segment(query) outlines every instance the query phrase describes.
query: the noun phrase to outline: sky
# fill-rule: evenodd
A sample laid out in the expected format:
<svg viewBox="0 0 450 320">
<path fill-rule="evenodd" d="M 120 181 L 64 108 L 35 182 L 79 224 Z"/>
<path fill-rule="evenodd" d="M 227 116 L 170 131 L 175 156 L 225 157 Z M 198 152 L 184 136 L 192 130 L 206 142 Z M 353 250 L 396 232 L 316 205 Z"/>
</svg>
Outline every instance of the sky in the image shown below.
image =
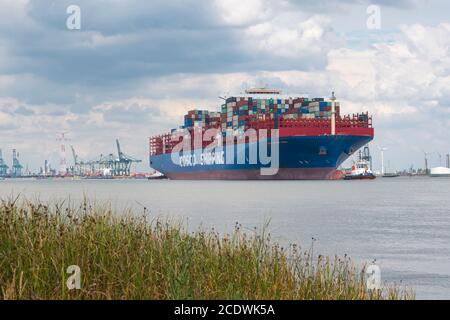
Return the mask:
<svg viewBox="0 0 450 320">
<path fill-rule="evenodd" d="M 221 103 L 219 96 L 237 94 L 247 88 L 263 84 L 280 89 L 287 93 L 305 93 L 312 97 L 328 97 L 335 91 L 343 113 L 369 112 L 374 116 L 375 138 L 371 145 L 375 170 L 381 165 L 378 147 L 386 147 L 385 162 L 392 170 L 424 166 L 424 152 L 428 152 L 431 167 L 445 164 L 445 154 L 450 153 L 450 2 L 435 0 L 368 1 L 362 0 L 163 0 L 142 1 L 136 0 L 0 0 L 0 148 L 7 163 L 11 165 L 12 149 L 18 149 L 22 163 L 35 172 L 47 158 L 55 168 L 59 162 L 57 132 L 67 132 L 68 146 L 73 145 L 81 159 L 89 160 L 100 154 L 115 152 L 115 139 L 119 138 L 124 152 L 144 161 L 137 170 L 148 171 L 148 137 L 182 125 L 184 112 L 194 108 L 217 110 Z M 72 17 L 66 10 L 71 4 L 80 7 L 80 29 L 69 29 L 66 21 Z M 72 164 L 72 157 L 68 152 L 67 163 Z"/>
</svg>

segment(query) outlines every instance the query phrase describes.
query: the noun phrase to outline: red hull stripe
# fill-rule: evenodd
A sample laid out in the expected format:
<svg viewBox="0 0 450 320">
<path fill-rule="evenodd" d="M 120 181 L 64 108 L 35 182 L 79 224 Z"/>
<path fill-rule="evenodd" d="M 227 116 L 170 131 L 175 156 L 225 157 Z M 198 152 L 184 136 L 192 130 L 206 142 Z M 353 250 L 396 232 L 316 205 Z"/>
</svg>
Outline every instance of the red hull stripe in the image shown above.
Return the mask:
<svg viewBox="0 0 450 320">
<path fill-rule="evenodd" d="M 264 176 L 260 175 L 260 170 L 232 170 L 214 171 L 192 172 L 179 172 L 173 173 L 167 172 L 166 175 L 169 179 L 182 180 L 331 180 L 342 179 L 343 175 L 342 172 L 333 168 L 281 168 L 276 175 L 270 175 Z"/>
</svg>

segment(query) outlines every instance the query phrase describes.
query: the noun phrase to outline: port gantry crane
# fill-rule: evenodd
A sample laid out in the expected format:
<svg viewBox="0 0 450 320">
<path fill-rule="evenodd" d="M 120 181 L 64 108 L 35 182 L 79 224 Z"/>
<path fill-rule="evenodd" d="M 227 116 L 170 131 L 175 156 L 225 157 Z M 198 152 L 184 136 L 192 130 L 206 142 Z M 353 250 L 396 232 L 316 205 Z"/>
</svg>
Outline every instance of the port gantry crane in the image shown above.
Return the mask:
<svg viewBox="0 0 450 320">
<path fill-rule="evenodd" d="M 100 170 L 104 172 L 108 172 L 114 176 L 129 176 L 131 173 L 131 167 L 132 163 L 138 163 L 142 161 L 130 156 L 123 153 L 121 149 L 119 140 L 116 138 L 117 153 L 118 157 L 117 158 L 111 153 L 105 156 L 102 153 L 98 158 L 98 159 L 94 161 L 98 165 Z"/>
<path fill-rule="evenodd" d="M 120 140 L 116 139 L 117 153 L 117 157 L 112 153 L 105 155 L 101 154 L 93 160 L 89 161 L 81 161 L 77 154 L 72 145 L 72 153 L 74 161 L 74 173 L 82 175 L 88 174 L 101 175 L 124 176 L 129 176 L 131 173 L 131 167 L 132 163 L 137 163 L 141 162 L 141 161 L 122 152 L 119 141 Z"/>
<path fill-rule="evenodd" d="M 18 159 L 19 155 L 16 151 L 16 149 L 13 149 L 13 163 L 11 172 L 11 176 L 14 177 L 19 177 L 22 175 L 22 171 L 23 167 L 20 163 Z"/>
<path fill-rule="evenodd" d="M 6 164 L 2 156 L 2 151 L 0 148 L 0 176 L 3 177 L 7 175 L 8 174 L 8 170 L 9 168 Z"/>
<path fill-rule="evenodd" d="M 98 168 L 97 172 L 101 172 L 104 175 L 114 175 L 114 171 L 113 170 L 116 159 L 115 159 L 113 154 L 111 153 L 107 155 L 105 155 L 101 154 L 97 159 L 92 161 L 93 165 L 94 163 L 94 169 L 96 164 Z"/>
<path fill-rule="evenodd" d="M 74 170 L 73 170 L 75 174 L 81 175 L 81 166 L 79 162 L 78 155 L 77 155 L 73 146 L 71 146 L 71 149 L 74 162 Z"/>
<path fill-rule="evenodd" d="M 113 171 L 113 175 L 120 176 L 128 176 L 130 175 L 131 167 L 132 163 L 140 163 L 141 161 L 125 154 L 121 151 L 120 144 L 118 139 L 116 139 L 117 150 L 118 154 L 118 159 L 114 163 Z"/>
<path fill-rule="evenodd" d="M 80 160 L 80 159 L 75 150 L 73 146 L 71 146 L 71 149 L 74 162 L 73 173 L 77 175 L 83 175 L 94 172 L 95 170 L 95 161 L 86 161 Z"/>
</svg>

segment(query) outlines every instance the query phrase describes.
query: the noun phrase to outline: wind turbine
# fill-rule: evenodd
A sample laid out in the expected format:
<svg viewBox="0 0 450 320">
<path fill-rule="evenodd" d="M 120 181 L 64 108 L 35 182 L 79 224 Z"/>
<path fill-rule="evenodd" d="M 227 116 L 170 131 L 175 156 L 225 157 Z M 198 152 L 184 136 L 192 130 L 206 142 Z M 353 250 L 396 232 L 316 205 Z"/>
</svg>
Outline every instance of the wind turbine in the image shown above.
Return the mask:
<svg viewBox="0 0 450 320">
<path fill-rule="evenodd" d="M 383 176 L 385 172 L 384 171 L 384 151 L 388 150 L 388 148 L 384 147 L 382 147 L 378 146 L 378 148 L 381 154 L 381 175 Z"/>
<path fill-rule="evenodd" d="M 427 176 L 428 172 L 428 161 L 427 156 L 431 154 L 432 153 L 427 152 L 423 150 L 422 150 L 424 154 L 425 162 L 425 173 Z"/>
</svg>

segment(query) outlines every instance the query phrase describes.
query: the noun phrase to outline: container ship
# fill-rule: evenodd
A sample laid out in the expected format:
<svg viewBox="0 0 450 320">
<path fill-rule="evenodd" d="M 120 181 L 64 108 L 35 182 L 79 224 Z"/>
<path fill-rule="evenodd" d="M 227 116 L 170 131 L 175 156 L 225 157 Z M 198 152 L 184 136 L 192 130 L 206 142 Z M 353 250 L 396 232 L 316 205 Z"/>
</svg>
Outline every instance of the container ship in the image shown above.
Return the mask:
<svg viewBox="0 0 450 320">
<path fill-rule="evenodd" d="M 343 173 L 336 168 L 360 148 L 373 139 L 372 117 L 367 112 L 359 114 L 341 115 L 341 107 L 334 94 L 328 99 L 322 98 L 294 97 L 282 96 L 281 91 L 265 88 L 245 90 L 245 94 L 224 98 L 219 112 L 197 109 L 190 110 L 184 117 L 184 125 L 163 134 L 149 137 L 149 154 L 150 166 L 170 179 L 198 180 L 205 179 L 228 180 L 299 180 L 338 179 L 343 178 Z"/>
</svg>

